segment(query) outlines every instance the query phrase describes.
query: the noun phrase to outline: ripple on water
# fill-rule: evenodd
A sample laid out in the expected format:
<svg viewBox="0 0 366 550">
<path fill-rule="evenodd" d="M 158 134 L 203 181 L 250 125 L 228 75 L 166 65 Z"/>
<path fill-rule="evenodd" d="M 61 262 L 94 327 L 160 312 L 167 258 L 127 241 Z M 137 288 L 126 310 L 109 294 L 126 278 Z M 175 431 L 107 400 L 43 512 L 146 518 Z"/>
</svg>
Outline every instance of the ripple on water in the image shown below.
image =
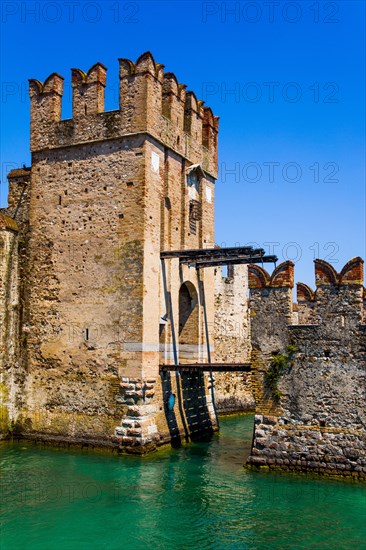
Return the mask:
<svg viewBox="0 0 366 550">
<path fill-rule="evenodd" d="M 243 416 L 222 419 L 220 434 L 215 434 L 210 442 L 197 443 L 169 452 L 158 453 L 148 458 L 107 456 L 40 449 L 31 445 L 0 445 L 1 493 L 2 550 L 32 549 L 59 550 L 94 549 L 98 550 L 195 549 L 311 549 L 363 549 L 366 538 L 366 486 L 319 479 L 247 471 L 242 466 L 249 449 L 252 435 L 253 417 Z"/>
</svg>

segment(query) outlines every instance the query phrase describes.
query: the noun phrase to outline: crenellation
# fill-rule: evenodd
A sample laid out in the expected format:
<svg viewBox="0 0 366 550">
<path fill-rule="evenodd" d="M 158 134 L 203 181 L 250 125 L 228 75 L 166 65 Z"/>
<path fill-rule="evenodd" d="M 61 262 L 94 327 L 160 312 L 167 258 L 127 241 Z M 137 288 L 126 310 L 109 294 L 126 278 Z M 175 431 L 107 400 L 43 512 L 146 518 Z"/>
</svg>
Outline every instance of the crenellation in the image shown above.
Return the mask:
<svg viewBox="0 0 366 550">
<path fill-rule="evenodd" d="M 204 107 L 203 127 L 202 132 L 202 142 L 204 146 L 209 149 L 214 146 L 215 130 L 214 119 L 212 111 L 210 107 Z"/>
<path fill-rule="evenodd" d="M 57 73 L 52 73 L 43 83 L 34 79 L 29 80 L 29 93 L 31 101 L 30 125 L 31 137 L 31 151 L 47 147 L 48 143 L 48 128 L 61 120 L 61 113 L 63 90 L 64 82 L 64 78 Z"/>
<path fill-rule="evenodd" d="M 186 85 L 177 83 L 178 81 L 174 73 L 168 72 L 164 74 L 163 85 L 163 93 L 162 100 L 163 98 L 162 114 L 171 121 L 175 125 L 179 128 L 181 133 L 184 131 L 184 119 L 186 95 Z"/>
<path fill-rule="evenodd" d="M 203 121 L 204 111 L 203 102 L 197 99 L 195 93 L 192 91 L 187 91 L 186 93 L 184 129 L 187 134 L 191 136 L 191 138 L 199 143 L 203 143 Z"/>
<path fill-rule="evenodd" d="M 355 257 L 345 264 L 339 275 L 340 284 L 350 284 L 348 285 L 354 284 L 358 285 L 363 284 L 364 276 L 364 260 L 359 257 Z"/>
<path fill-rule="evenodd" d="M 186 86 L 179 83 L 173 73 L 164 73 L 164 66 L 155 62 L 151 54 L 147 51 L 134 63 L 127 59 L 119 58 L 120 94 L 120 105 L 117 111 L 104 112 L 104 97 L 106 82 L 106 67 L 101 63 L 95 63 L 87 73 L 77 68 L 72 69 L 73 117 L 68 120 L 61 120 L 61 107 L 63 88 L 63 77 L 54 72 L 43 84 L 37 80 L 30 80 L 29 92 L 31 99 L 31 148 L 33 152 L 48 149 L 119 138 L 125 135 L 143 133 L 151 136 L 175 151 L 188 161 L 202 166 L 213 178 L 217 178 L 217 144 L 218 118 L 205 111 L 202 101 L 198 101 L 193 92 L 186 92 Z M 205 134 L 203 137 L 203 120 L 206 115 Z"/>
<path fill-rule="evenodd" d="M 316 296 L 314 291 L 308 286 L 303 283 L 297 283 L 297 294 L 298 322 L 297 324 L 304 325 L 313 324 L 316 319 L 316 301 L 315 303 Z"/>
<path fill-rule="evenodd" d="M 150 52 L 146 52 L 139 57 L 135 64 L 129 60 L 125 59 L 119 59 L 120 67 L 120 96 L 121 128 L 122 132 L 130 132 L 147 131 L 154 134 L 156 129 L 160 128 L 162 111 L 162 96 L 163 92 L 162 87 L 164 70 L 164 66 L 160 64 L 156 64 Z"/>
<path fill-rule="evenodd" d="M 322 260 L 315 260 L 315 277 L 317 289 L 315 295 L 315 309 L 317 317 L 317 322 L 329 326 L 329 330 L 332 331 L 329 324 L 332 319 L 338 324 L 345 326 L 346 323 L 358 324 L 362 322 L 363 316 L 363 260 L 358 257 L 349 261 L 339 273 L 329 264 Z"/>
<path fill-rule="evenodd" d="M 107 68 L 101 63 L 97 63 L 91 67 L 87 73 L 75 68 L 71 69 L 72 73 L 72 112 L 73 118 L 81 117 L 104 112 L 104 95 L 106 83 L 106 76 Z"/>
</svg>

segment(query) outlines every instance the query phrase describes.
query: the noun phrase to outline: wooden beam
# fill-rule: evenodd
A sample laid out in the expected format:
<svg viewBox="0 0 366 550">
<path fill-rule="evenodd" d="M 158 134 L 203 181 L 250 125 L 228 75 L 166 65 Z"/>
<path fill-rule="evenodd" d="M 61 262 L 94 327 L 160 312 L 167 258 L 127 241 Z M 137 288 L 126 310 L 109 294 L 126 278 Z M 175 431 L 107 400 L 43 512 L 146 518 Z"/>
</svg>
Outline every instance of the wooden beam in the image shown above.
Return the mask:
<svg viewBox="0 0 366 550">
<path fill-rule="evenodd" d="M 181 264 L 188 264 L 197 268 L 204 267 L 213 267 L 223 265 L 245 264 L 254 263 L 275 263 L 278 259 L 275 255 L 266 256 L 264 249 L 254 249 L 250 247 L 219 248 L 185 250 L 165 251 L 161 252 L 161 259 L 179 258 Z"/>
<path fill-rule="evenodd" d="M 191 363 L 193 364 L 163 365 L 159 365 L 160 372 L 174 371 L 177 370 L 183 372 L 195 371 L 198 372 L 251 372 L 251 363 Z"/>
<path fill-rule="evenodd" d="M 172 258 L 189 259 L 195 259 L 202 258 L 200 259 L 222 257 L 234 258 L 238 256 L 238 255 L 245 256 L 255 255 L 264 256 L 265 252 L 264 249 L 253 249 L 253 247 L 239 247 L 223 248 L 218 247 L 218 248 L 197 249 L 181 250 L 165 251 L 161 252 L 161 258 L 164 259 Z"/>
<path fill-rule="evenodd" d="M 256 257 L 239 258 L 223 259 L 225 258 L 214 260 L 201 260 L 193 261 L 195 260 L 185 261 L 181 261 L 181 263 L 186 263 L 190 266 L 193 266 L 197 268 L 213 267 L 227 265 L 249 264 L 258 263 L 274 263 L 279 259 L 275 256 L 264 256 L 262 257 Z"/>
</svg>

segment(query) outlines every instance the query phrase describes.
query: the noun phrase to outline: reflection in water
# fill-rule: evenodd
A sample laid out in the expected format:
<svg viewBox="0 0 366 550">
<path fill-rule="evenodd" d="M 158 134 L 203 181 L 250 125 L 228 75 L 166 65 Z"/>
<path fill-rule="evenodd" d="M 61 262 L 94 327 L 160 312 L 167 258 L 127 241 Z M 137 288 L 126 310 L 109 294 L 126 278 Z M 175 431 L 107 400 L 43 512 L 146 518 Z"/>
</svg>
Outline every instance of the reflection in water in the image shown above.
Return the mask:
<svg viewBox="0 0 366 550">
<path fill-rule="evenodd" d="M 1 481 L 1 550 L 26 548 L 32 550 L 116 549 L 136 550 L 150 548 L 165 549 L 299 549 L 362 548 L 366 539 L 366 485 L 270 473 L 256 473 L 245 470 L 242 466 L 249 452 L 252 434 L 253 416 L 221 418 L 221 431 L 208 442 L 193 443 L 177 450 L 164 450 L 148 457 L 117 457 L 37 448 L 29 444 L 0 445 Z"/>
</svg>

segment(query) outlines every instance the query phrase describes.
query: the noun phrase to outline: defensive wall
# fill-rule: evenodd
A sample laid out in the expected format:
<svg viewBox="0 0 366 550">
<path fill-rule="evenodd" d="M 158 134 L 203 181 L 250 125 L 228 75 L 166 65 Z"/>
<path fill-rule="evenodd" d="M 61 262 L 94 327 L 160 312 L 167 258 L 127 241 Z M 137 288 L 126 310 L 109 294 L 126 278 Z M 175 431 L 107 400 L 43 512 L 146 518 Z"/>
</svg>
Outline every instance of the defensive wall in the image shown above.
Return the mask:
<svg viewBox="0 0 366 550">
<path fill-rule="evenodd" d="M 366 478 L 366 356 L 365 291 L 363 284 L 363 259 L 356 257 L 347 263 L 339 273 L 328 263 L 322 260 L 315 260 L 315 292 L 301 282 L 297 284 L 298 313 L 293 311 L 292 288 L 294 284 L 294 266 L 290 261 L 278 266 L 271 276 L 259 266 L 249 266 L 250 306 L 253 382 L 256 404 L 255 431 L 249 464 L 255 467 L 281 468 L 360 478 Z"/>
</svg>

